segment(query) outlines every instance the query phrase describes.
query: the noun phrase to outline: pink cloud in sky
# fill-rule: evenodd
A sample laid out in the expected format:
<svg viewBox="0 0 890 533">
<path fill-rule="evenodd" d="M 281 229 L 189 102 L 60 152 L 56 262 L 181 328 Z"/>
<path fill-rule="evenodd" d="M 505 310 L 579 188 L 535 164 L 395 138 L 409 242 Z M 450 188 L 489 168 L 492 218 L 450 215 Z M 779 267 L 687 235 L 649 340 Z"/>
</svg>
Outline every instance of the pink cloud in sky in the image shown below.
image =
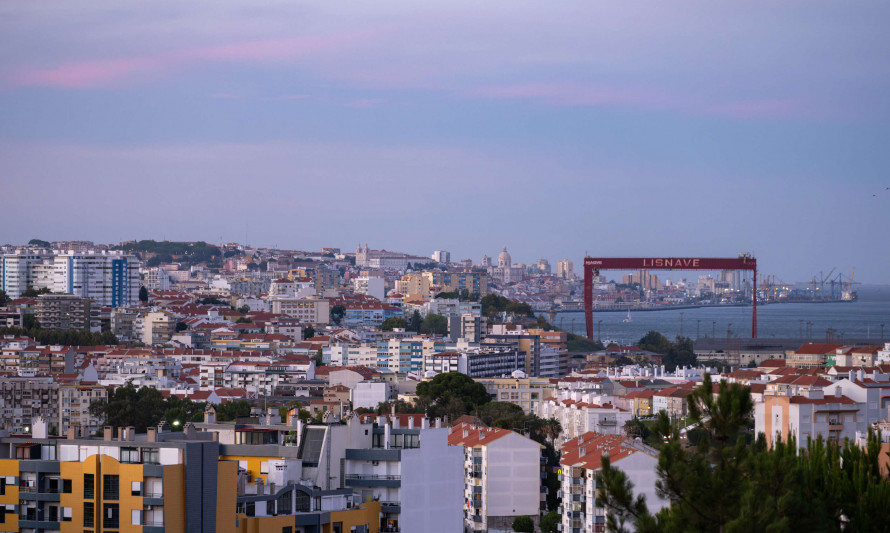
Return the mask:
<svg viewBox="0 0 890 533">
<path fill-rule="evenodd" d="M 561 83 L 543 83 L 488 87 L 471 90 L 468 95 L 475 98 L 513 100 L 530 100 L 542 102 L 548 105 L 574 107 L 625 107 L 649 110 L 678 110 L 698 114 L 736 119 L 757 118 L 787 118 L 804 116 L 805 112 L 798 101 L 781 99 L 751 100 L 711 103 L 708 98 L 697 98 L 685 95 L 681 96 L 662 91 L 636 87 L 622 87 L 597 84 Z"/>
<path fill-rule="evenodd" d="M 252 61 L 273 62 L 293 60 L 321 53 L 351 48 L 373 36 L 373 32 L 252 41 L 225 45 L 177 50 L 158 54 L 116 59 L 69 62 L 50 68 L 24 67 L 7 78 L 7 83 L 19 87 L 41 86 L 80 89 L 99 88 L 124 84 L 140 76 L 154 76 L 166 74 L 174 70 L 197 64 L 209 62 L 243 62 Z"/>
</svg>

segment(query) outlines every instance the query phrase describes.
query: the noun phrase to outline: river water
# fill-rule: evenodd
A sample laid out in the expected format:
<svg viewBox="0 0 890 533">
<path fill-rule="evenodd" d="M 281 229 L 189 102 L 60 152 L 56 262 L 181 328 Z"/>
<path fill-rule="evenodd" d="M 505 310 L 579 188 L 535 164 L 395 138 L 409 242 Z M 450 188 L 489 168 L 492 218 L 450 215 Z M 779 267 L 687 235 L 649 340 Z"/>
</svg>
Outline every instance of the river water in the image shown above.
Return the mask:
<svg viewBox="0 0 890 533">
<path fill-rule="evenodd" d="M 844 338 L 869 339 L 878 344 L 881 336 L 881 324 L 885 324 L 883 337 L 890 341 L 890 287 L 860 288 L 858 301 L 846 303 L 797 303 L 758 305 L 758 337 L 811 338 L 817 341 L 825 339 L 827 329 L 833 328 L 836 342 L 843 342 Z M 732 336 L 751 337 L 751 306 L 743 307 L 715 307 L 637 312 L 631 312 L 631 322 L 624 322 L 627 312 L 594 312 L 594 336 L 620 343 L 636 343 L 650 330 L 658 331 L 671 339 L 679 335 L 695 338 L 715 336 L 725 338 L 728 331 Z M 556 315 L 554 325 L 582 336 L 586 335 L 584 312 L 563 312 Z M 596 326 L 601 321 L 599 334 Z"/>
</svg>

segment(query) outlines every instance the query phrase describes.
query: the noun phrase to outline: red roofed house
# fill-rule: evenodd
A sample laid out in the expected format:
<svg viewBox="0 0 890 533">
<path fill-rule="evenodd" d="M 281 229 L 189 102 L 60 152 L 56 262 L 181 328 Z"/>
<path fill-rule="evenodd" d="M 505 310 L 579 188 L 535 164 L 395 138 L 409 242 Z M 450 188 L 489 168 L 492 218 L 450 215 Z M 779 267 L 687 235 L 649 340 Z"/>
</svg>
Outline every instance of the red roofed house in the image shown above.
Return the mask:
<svg viewBox="0 0 890 533">
<path fill-rule="evenodd" d="M 612 465 L 619 467 L 633 484 L 635 496 L 643 495 L 651 512 L 655 513 L 669 503 L 659 498 L 655 488 L 658 452 L 650 447 L 618 435 L 606 435 L 593 432 L 588 432 L 565 442 L 561 448 L 560 469 L 561 489 L 563 494 L 562 531 L 575 531 L 594 532 L 605 531 L 605 509 L 596 505 L 595 473 L 602 467 L 602 456 L 607 455 Z"/>
<path fill-rule="evenodd" d="M 466 477 L 465 486 L 465 527 L 467 531 L 487 531 L 491 528 L 509 528 L 516 516 L 538 517 L 543 495 L 541 491 L 541 444 L 512 431 L 498 428 L 479 427 L 463 424 L 452 427 L 448 439 L 448 445 L 464 447 Z"/>
<path fill-rule="evenodd" d="M 795 368 L 825 368 L 827 360 L 830 356 L 834 357 L 843 346 L 838 344 L 822 344 L 806 343 L 796 350 L 790 350 L 786 352 L 786 358 L 787 366 Z"/>
</svg>

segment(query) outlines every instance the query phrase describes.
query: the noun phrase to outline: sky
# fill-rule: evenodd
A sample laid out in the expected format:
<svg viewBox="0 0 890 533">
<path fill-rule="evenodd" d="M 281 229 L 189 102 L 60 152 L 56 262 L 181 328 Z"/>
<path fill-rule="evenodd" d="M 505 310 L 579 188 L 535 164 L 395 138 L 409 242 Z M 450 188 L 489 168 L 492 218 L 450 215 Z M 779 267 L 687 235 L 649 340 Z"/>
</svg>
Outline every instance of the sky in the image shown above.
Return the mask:
<svg viewBox="0 0 890 533">
<path fill-rule="evenodd" d="M 133 239 L 201 240 L 311 250 L 327 246 L 353 250 L 358 243 L 424 255 L 447 249 L 455 259 L 495 256 L 506 245 L 515 262 L 572 259 L 579 271 L 583 256 L 726 257 L 753 252 L 763 273 L 791 283 L 836 268 L 868 283 L 890 283 L 890 67 L 890 4 L 884 2 L 758 1 L 730 3 L 705 1 L 561 2 L 274 1 L 5 1 L 0 4 L 0 243 L 23 244 L 32 238 L 110 243 Z"/>
</svg>

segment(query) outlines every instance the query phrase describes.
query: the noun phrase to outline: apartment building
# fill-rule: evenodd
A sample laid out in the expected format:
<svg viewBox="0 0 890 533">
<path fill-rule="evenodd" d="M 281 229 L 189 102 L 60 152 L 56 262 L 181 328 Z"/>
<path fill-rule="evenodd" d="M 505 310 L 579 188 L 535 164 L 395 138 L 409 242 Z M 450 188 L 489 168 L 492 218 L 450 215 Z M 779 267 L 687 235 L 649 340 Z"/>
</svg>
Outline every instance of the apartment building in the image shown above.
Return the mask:
<svg viewBox="0 0 890 533">
<path fill-rule="evenodd" d="M 655 513 L 662 507 L 667 506 L 668 502 L 659 498 L 656 489 L 656 470 L 658 462 L 658 452 L 650 447 L 619 435 L 606 435 L 588 432 L 565 442 L 561 448 L 559 481 L 561 502 L 561 532 L 598 533 L 606 531 L 606 514 L 608 510 L 597 499 L 596 472 L 601 469 L 603 456 L 608 456 L 611 464 L 624 472 L 633 485 L 635 495 L 644 497 L 650 511 Z"/>
<path fill-rule="evenodd" d="M 540 416 L 544 418 L 554 418 L 560 421 L 563 431 L 560 437 L 561 440 L 569 440 L 589 432 L 604 434 L 620 435 L 624 433 L 624 425 L 633 418 L 633 414 L 628 410 L 622 409 L 608 403 L 598 404 L 584 401 L 551 397 L 541 403 Z"/>
<path fill-rule="evenodd" d="M 530 516 L 536 521 L 545 504 L 541 487 L 542 471 L 541 445 L 515 432 L 498 428 L 478 427 L 463 423 L 451 428 L 448 444 L 463 448 L 465 477 L 463 502 L 465 531 L 487 531 L 491 529 L 510 527 L 517 516 Z"/>
<path fill-rule="evenodd" d="M 574 279 L 573 262 L 567 259 L 565 259 L 557 262 L 557 277 L 563 279 Z"/>
<path fill-rule="evenodd" d="M 521 407 L 526 414 L 538 414 L 541 403 L 546 399 L 554 396 L 557 387 L 549 379 L 529 378 L 520 373 L 517 377 L 501 378 L 476 378 L 475 380 L 485 386 L 493 401 L 512 403 Z"/>
<path fill-rule="evenodd" d="M 381 505 L 380 531 L 430 532 L 461 531 L 463 522 L 463 499 L 464 483 L 462 450 L 448 444 L 448 428 L 430 427 L 427 419 L 421 415 L 395 415 L 388 417 L 378 417 L 372 431 L 373 438 L 371 447 L 360 449 L 347 449 L 345 453 L 345 483 L 359 495 L 362 501 L 379 501 Z"/>
<path fill-rule="evenodd" d="M 37 298 L 36 315 L 42 329 L 68 329 L 89 330 L 91 319 L 91 300 L 68 294 L 42 294 Z"/>
<path fill-rule="evenodd" d="M 148 346 L 155 346 L 164 344 L 169 342 L 176 330 L 176 318 L 173 313 L 165 310 L 157 310 L 144 314 L 142 322 L 142 342 Z"/>
<path fill-rule="evenodd" d="M 330 323 L 330 304 L 328 299 L 320 298 L 304 298 L 269 297 L 273 314 L 281 314 L 296 318 L 303 324 L 322 325 Z"/>
</svg>

